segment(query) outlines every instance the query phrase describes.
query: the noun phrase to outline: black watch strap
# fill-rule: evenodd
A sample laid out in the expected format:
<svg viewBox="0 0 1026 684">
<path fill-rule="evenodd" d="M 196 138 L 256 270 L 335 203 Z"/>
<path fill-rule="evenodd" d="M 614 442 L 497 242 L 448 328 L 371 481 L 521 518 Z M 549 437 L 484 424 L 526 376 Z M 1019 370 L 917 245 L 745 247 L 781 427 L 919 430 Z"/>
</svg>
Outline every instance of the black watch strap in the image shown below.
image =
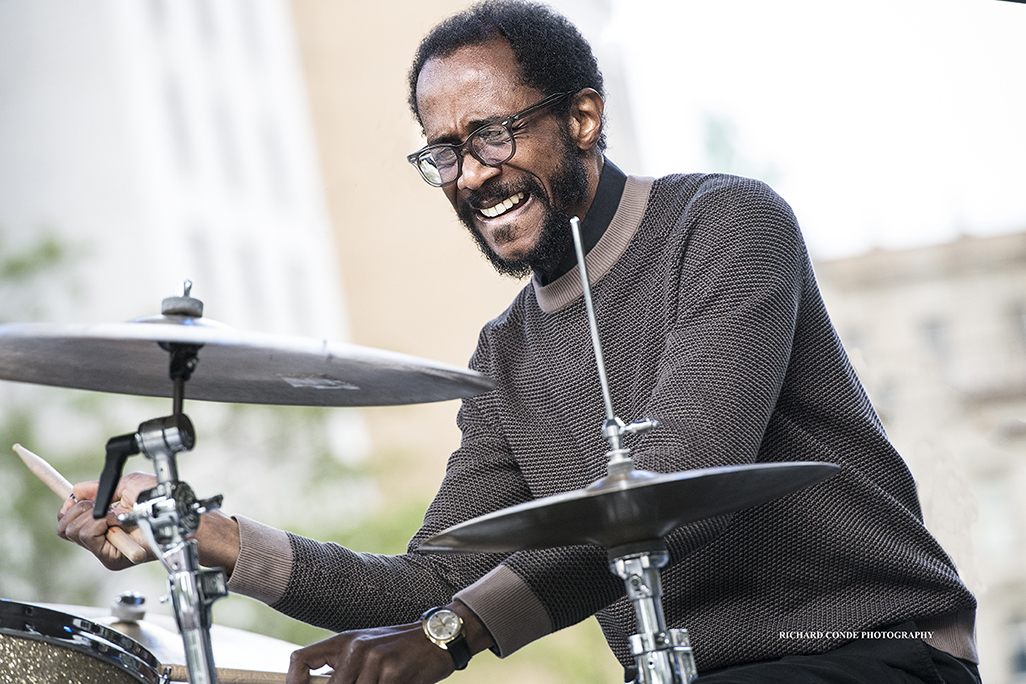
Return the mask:
<svg viewBox="0 0 1026 684">
<path fill-rule="evenodd" d="M 446 644 L 446 647 L 453 661 L 456 670 L 462 670 L 466 668 L 472 656 L 466 637 L 462 633 L 459 636 Z"/>
</svg>

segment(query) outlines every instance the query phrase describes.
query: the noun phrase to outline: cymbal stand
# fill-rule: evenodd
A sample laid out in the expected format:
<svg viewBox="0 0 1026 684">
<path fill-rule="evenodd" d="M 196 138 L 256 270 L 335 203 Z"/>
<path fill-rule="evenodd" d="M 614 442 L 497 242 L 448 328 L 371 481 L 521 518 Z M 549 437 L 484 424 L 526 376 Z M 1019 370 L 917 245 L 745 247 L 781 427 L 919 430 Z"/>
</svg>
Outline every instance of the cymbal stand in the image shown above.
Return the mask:
<svg viewBox="0 0 1026 684">
<path fill-rule="evenodd" d="M 130 455 L 142 453 L 154 463 L 158 486 L 140 493 L 132 513 L 120 515 L 119 522 L 137 524 L 145 534 L 150 548 L 167 570 L 169 591 L 177 625 L 182 636 L 190 683 L 195 684 L 217 684 L 210 633 L 212 602 L 228 594 L 223 569 L 200 569 L 197 542 L 194 537 L 202 514 L 220 507 L 222 495 L 198 501 L 190 486 L 178 479 L 176 454 L 191 450 L 196 442 L 192 421 L 182 412 L 185 384 L 197 364 L 198 345 L 161 343 L 171 353 L 170 376 L 173 382 L 173 415 L 143 422 L 136 433 L 111 438 L 107 444 L 107 454 L 93 515 L 100 519 L 107 514 L 125 462 Z M 165 299 L 162 308 L 164 315 L 202 316 L 202 303 L 188 296 L 191 284 L 187 281 L 183 296 Z"/>
<path fill-rule="evenodd" d="M 638 674 L 633 684 L 689 684 L 698 674 L 686 629 L 667 629 L 661 604 L 662 592 L 660 569 L 668 563 L 668 551 L 664 541 L 648 540 L 608 549 L 610 571 L 624 581 L 628 598 L 633 603 L 638 633 L 629 638 Z M 602 432 L 610 445 L 608 469 L 609 480 L 620 479 L 629 480 L 635 465 L 629 449 L 623 446 L 622 439 L 625 434 L 646 432 L 656 427 L 659 422 L 649 419 L 642 419 L 626 425 L 614 414 L 590 290 L 590 285 L 577 216 L 570 221 L 583 290 L 584 299 L 606 412 Z"/>
</svg>

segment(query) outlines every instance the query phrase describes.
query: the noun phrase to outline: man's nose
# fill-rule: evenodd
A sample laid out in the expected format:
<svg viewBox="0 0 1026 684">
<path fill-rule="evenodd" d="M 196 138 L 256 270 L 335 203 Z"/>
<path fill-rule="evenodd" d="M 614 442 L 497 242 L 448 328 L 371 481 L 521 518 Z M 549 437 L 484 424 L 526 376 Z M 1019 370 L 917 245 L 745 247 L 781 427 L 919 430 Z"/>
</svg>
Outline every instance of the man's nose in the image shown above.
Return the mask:
<svg viewBox="0 0 1026 684">
<path fill-rule="evenodd" d="M 480 188 L 486 181 L 500 173 L 500 168 L 486 165 L 480 162 L 470 154 L 464 156 L 462 163 L 462 172 L 457 181 L 458 189 L 476 190 Z"/>
</svg>

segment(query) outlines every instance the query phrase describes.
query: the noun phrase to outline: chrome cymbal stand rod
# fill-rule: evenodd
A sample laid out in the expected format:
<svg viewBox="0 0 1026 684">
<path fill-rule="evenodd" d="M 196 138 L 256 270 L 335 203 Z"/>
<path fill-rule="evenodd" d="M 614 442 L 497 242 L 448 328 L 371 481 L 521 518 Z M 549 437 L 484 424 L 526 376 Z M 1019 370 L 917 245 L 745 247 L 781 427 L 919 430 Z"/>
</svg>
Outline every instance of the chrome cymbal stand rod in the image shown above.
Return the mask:
<svg viewBox="0 0 1026 684">
<path fill-rule="evenodd" d="M 635 684 L 688 684 L 698 675 L 687 629 L 667 629 L 661 603 L 663 593 L 659 570 L 668 563 L 668 552 L 664 543 L 659 539 L 654 542 L 611 549 L 609 555 L 611 571 L 624 580 L 628 598 L 634 606 L 638 633 L 630 636 L 629 642 L 638 672 Z"/>
<path fill-rule="evenodd" d="M 191 422 L 184 414 L 152 420 L 142 424 L 136 436 L 142 453 L 153 461 L 158 483 L 156 487 L 141 493 L 132 513 L 119 516 L 119 520 L 136 523 L 143 531 L 151 549 L 167 570 L 169 592 L 176 622 L 182 637 L 190 681 L 196 684 L 217 684 L 210 633 L 212 602 L 228 594 L 222 569 L 200 569 L 197 542 L 193 536 L 199 525 L 201 514 L 220 507 L 221 495 L 198 502 L 190 486 L 177 478 L 176 453 L 191 449 L 194 440 Z"/>
<path fill-rule="evenodd" d="M 150 548 L 167 570 L 169 593 L 176 622 L 182 637 L 190 683 L 195 684 L 218 684 L 210 633 L 212 603 L 227 594 L 225 575 L 222 569 L 201 569 L 195 533 L 199 526 L 201 514 L 219 507 L 222 499 L 220 495 L 204 500 L 197 500 L 191 487 L 178 479 L 176 454 L 193 449 L 195 434 L 191 421 L 183 412 L 186 382 L 197 365 L 198 345 L 160 343 L 171 354 L 169 375 L 173 383 L 173 415 L 144 422 L 136 434 L 113 438 L 108 444 L 108 465 L 104 472 L 108 485 L 100 489 L 108 493 L 106 503 L 97 501 L 97 509 L 108 507 L 125 458 L 133 453 L 142 453 L 154 463 L 157 486 L 140 494 L 132 513 L 119 516 L 120 522 L 137 524 L 144 533 Z M 186 281 L 181 296 L 164 299 L 162 314 L 198 317 L 202 316 L 202 302 L 190 297 L 191 282 Z"/>
<path fill-rule="evenodd" d="M 687 631 L 682 629 L 667 629 L 661 605 L 662 591 L 659 570 L 668 563 L 668 553 L 664 541 L 657 540 L 610 549 L 609 554 L 610 570 L 624 581 L 628 597 L 634 605 L 639 632 L 629 638 L 638 672 L 636 684 L 688 684 L 697 674 Z M 623 447 L 622 438 L 625 434 L 646 432 L 656 427 L 658 422 L 651 419 L 641 419 L 626 425 L 614 413 L 590 289 L 590 282 L 577 217 L 571 217 L 570 222 L 581 280 L 584 300 L 606 412 L 602 431 L 610 445 L 608 471 L 610 478 L 626 478 L 635 467 L 629 448 Z"/>
<path fill-rule="evenodd" d="M 605 406 L 606 416 L 602 429 L 603 434 L 610 445 L 608 471 L 610 475 L 623 474 L 633 469 L 634 465 L 629 449 L 622 446 L 622 438 L 625 434 L 646 432 L 656 427 L 659 422 L 649 419 L 641 419 L 625 425 L 614 413 L 605 366 L 590 289 L 590 282 L 581 238 L 578 217 L 571 217 L 570 223 L 582 285 L 584 300 L 602 393 Z"/>
<path fill-rule="evenodd" d="M 589 326 L 606 413 L 606 422 L 617 420 L 613 409 L 602 349 L 597 327 L 597 322 L 590 292 L 590 282 L 581 238 L 578 217 L 572 217 L 570 221 L 584 297 L 584 302 L 587 314 Z M 610 441 L 614 449 L 620 449 L 619 433 Z"/>
</svg>

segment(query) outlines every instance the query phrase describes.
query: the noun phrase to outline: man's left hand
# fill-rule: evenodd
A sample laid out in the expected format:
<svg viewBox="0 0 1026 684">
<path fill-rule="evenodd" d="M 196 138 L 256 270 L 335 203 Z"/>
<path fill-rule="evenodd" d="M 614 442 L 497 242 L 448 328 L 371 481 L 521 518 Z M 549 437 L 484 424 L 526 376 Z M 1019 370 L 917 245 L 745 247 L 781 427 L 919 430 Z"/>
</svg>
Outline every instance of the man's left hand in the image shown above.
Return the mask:
<svg viewBox="0 0 1026 684">
<path fill-rule="evenodd" d="M 454 670 L 453 661 L 448 652 L 428 640 L 418 622 L 410 624 L 344 632 L 293 652 L 287 679 L 288 684 L 308 684 L 311 670 L 328 665 L 334 669 L 328 684 L 433 684 L 449 676 Z"/>
</svg>

